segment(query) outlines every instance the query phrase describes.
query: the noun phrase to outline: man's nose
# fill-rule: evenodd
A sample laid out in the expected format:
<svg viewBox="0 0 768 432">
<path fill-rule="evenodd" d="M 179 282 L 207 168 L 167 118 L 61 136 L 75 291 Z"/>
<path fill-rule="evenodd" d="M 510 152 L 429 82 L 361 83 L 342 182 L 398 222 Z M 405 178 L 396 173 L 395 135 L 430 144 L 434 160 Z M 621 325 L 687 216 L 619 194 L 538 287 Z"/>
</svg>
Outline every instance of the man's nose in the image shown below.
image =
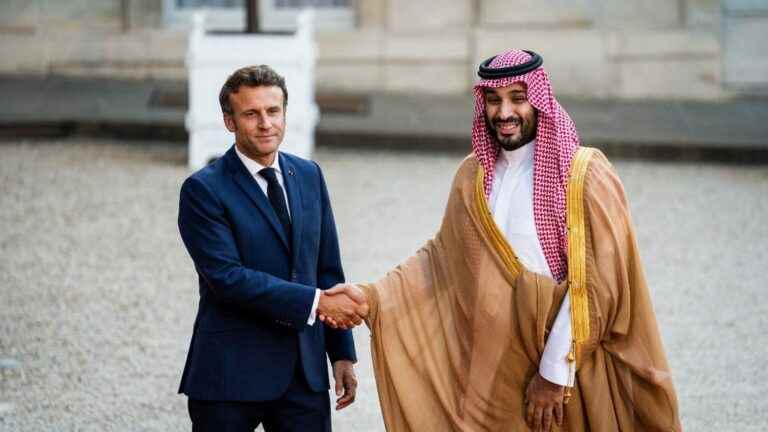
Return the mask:
<svg viewBox="0 0 768 432">
<path fill-rule="evenodd" d="M 503 100 L 501 104 L 500 110 L 499 114 L 502 119 L 507 119 L 511 117 L 515 117 L 514 111 L 514 107 L 511 101 Z"/>
<path fill-rule="evenodd" d="M 266 114 L 267 113 L 263 113 L 258 115 L 258 127 L 262 129 L 267 129 L 271 128 L 271 122 L 269 118 Z"/>
</svg>

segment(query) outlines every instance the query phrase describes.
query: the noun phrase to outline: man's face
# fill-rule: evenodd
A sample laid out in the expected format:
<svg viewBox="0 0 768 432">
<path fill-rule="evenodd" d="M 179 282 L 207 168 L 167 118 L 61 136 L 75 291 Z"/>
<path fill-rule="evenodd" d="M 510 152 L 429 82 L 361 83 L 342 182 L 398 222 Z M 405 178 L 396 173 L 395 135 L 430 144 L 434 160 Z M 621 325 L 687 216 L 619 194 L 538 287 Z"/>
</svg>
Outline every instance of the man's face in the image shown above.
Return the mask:
<svg viewBox="0 0 768 432">
<path fill-rule="evenodd" d="M 484 93 L 487 127 L 498 143 L 504 150 L 513 150 L 522 146 L 533 140 L 536 136 L 537 118 L 537 110 L 528 102 L 526 84 L 518 82 L 506 87 L 494 88 L 485 88 Z"/>
<path fill-rule="evenodd" d="M 276 86 L 241 86 L 236 93 L 230 94 L 229 100 L 233 110 L 233 114 L 224 114 L 224 119 L 227 129 L 235 134 L 236 145 L 240 151 L 250 158 L 256 160 L 265 165 L 271 163 L 273 156 L 284 138 L 285 122 L 284 96 L 281 89 Z"/>
</svg>

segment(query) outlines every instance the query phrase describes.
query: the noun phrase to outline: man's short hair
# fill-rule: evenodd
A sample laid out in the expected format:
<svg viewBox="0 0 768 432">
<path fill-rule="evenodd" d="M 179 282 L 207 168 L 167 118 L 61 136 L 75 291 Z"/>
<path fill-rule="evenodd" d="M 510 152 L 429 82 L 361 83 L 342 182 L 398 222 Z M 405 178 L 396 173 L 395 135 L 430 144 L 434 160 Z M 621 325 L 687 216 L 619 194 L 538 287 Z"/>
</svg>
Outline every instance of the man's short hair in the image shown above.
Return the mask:
<svg viewBox="0 0 768 432">
<path fill-rule="evenodd" d="M 233 115 L 233 110 L 229 98 L 230 94 L 238 92 L 241 86 L 255 87 L 262 86 L 277 86 L 282 90 L 284 98 L 283 107 L 287 107 L 288 94 L 284 78 L 267 65 L 260 65 L 256 66 L 249 66 L 238 69 L 231 75 L 228 78 L 220 90 L 219 101 L 223 114 Z"/>
</svg>

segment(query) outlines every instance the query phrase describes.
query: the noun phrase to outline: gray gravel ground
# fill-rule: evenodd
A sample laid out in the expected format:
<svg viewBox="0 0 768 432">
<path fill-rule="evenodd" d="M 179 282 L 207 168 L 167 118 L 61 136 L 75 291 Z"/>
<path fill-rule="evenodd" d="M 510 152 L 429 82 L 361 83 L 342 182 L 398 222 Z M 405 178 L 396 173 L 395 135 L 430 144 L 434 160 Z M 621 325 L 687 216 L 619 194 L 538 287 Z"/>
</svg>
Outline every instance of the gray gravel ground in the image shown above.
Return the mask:
<svg viewBox="0 0 768 432">
<path fill-rule="evenodd" d="M 196 278 L 176 229 L 178 188 L 186 174 L 183 148 L 164 144 L 140 145 L 79 139 L 71 141 L 20 142 L 0 144 L 0 359 L 9 367 L 0 367 L 0 431 L 189 431 L 185 399 L 175 394 L 196 308 Z M 768 369 L 768 303 L 763 300 L 766 284 L 762 271 L 768 268 L 768 168 L 759 167 L 623 162 L 615 163 L 628 191 L 647 273 L 679 395 L 684 427 L 689 431 L 766 430 Z M 373 280 L 417 249 L 438 227 L 450 181 L 461 156 L 320 148 L 316 156 L 325 171 L 334 204 L 348 278 L 353 281 Z M 367 329 L 357 328 L 356 337 L 360 359 L 358 373 L 361 383 L 357 403 L 334 417 L 335 431 L 383 431 L 370 363 Z"/>
</svg>

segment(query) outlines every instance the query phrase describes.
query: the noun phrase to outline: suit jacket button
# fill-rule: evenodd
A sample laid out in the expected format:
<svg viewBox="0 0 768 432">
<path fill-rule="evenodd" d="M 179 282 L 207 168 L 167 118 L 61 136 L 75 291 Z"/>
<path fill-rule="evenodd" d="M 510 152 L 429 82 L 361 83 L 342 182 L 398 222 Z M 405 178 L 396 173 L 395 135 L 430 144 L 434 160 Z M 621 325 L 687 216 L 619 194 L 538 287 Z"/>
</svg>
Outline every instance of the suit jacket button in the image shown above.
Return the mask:
<svg viewBox="0 0 768 432">
<path fill-rule="evenodd" d="M 296 271 L 294 271 L 291 273 L 292 281 L 294 281 L 294 282 L 298 280 L 298 276 Z"/>
</svg>

